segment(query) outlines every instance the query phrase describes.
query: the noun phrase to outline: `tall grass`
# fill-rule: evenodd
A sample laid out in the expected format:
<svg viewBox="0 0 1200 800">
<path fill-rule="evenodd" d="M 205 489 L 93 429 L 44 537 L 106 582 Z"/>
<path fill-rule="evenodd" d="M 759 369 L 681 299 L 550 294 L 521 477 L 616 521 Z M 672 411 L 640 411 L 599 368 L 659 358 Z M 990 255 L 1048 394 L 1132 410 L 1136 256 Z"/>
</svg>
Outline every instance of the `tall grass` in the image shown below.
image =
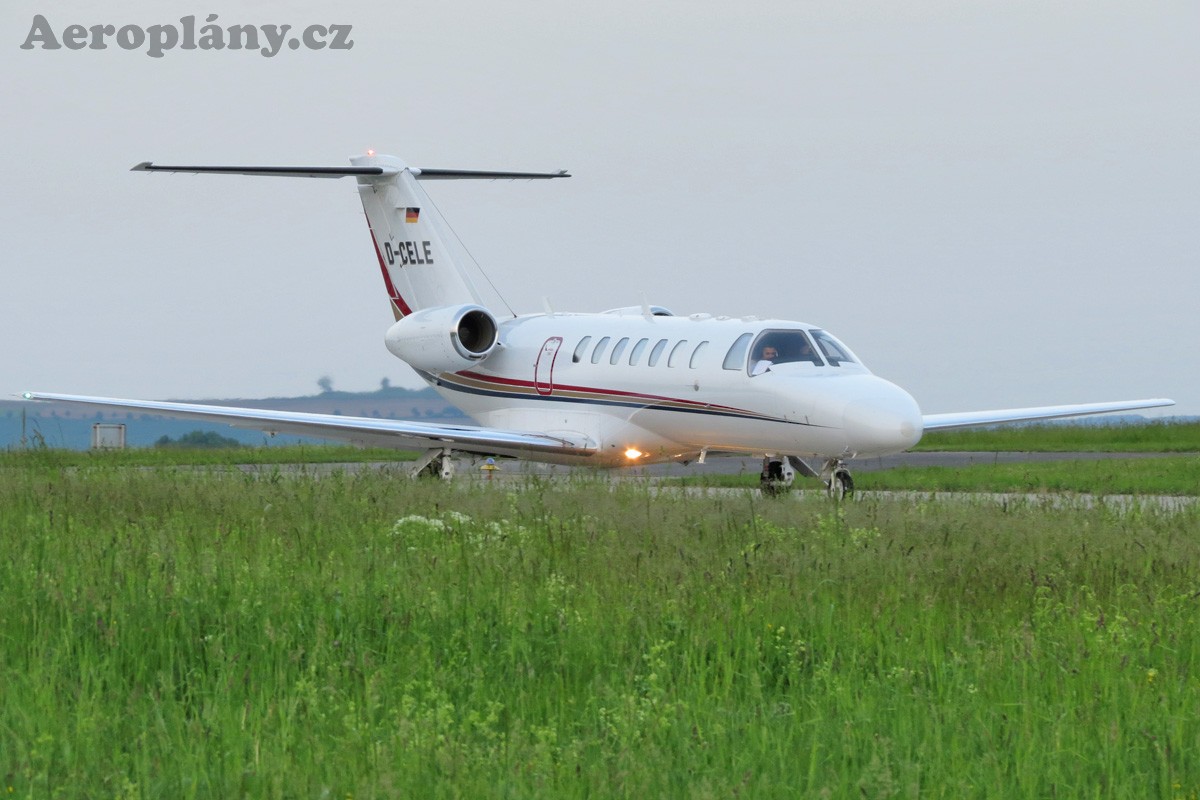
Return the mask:
<svg viewBox="0 0 1200 800">
<path fill-rule="evenodd" d="M 979 430 L 966 429 L 927 433 L 915 450 L 991 451 L 1128 452 L 1200 453 L 1200 422 L 1163 421 L 1146 423 L 1101 425 L 1051 424 L 997 427 Z"/>
<path fill-rule="evenodd" d="M 1096 495 L 1169 495 L 1194 496 L 1200 493 L 1200 460 L 1193 456 L 1165 456 L 1161 457 L 982 464 L 946 467 L 920 467 L 904 466 L 876 471 L 855 472 L 856 488 L 862 491 L 885 490 L 1036 493 L 1063 492 Z M 668 484 L 714 486 L 750 489 L 759 485 L 758 474 L 723 475 L 704 474 L 668 479 Z M 821 485 L 812 479 L 797 478 L 796 489 L 816 489 Z"/>
<path fill-rule="evenodd" d="M 1200 459 L 1193 456 L 1169 456 L 1139 459 L 1074 460 L 1051 462 L 981 464 L 959 467 L 900 467 L 856 475 L 856 481 L 862 489 L 991 492 L 1072 492 L 1099 495 L 1128 495 L 1146 494 L 1195 496 L 1200 493 Z"/>
<path fill-rule="evenodd" d="M 0 485 L 0 773 L 13 797 L 729 797 L 1196 796 L 1200 786 L 1200 664 L 1197 513 L 891 502 L 762 501 L 753 493 L 707 498 L 590 483 L 468 484 L 417 483 L 375 472 L 321 478 L 101 469 L 62 474 L 50 469 L 11 470 Z"/>
</svg>

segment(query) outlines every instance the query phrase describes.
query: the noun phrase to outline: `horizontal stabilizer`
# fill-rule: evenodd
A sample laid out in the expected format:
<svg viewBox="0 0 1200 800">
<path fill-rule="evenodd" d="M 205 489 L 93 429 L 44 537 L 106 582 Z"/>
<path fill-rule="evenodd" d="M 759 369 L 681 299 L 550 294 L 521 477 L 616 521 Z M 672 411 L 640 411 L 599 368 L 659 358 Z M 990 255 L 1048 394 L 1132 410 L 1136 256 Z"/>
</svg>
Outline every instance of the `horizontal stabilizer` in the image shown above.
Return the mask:
<svg viewBox="0 0 1200 800">
<path fill-rule="evenodd" d="M 572 176 L 565 170 L 551 173 L 523 172 L 489 171 L 461 170 L 422 168 L 413 170 L 419 179 L 481 179 L 485 180 L 504 179 L 542 179 L 565 178 Z"/>
<path fill-rule="evenodd" d="M 323 178 L 359 177 L 389 177 L 399 173 L 400 169 L 394 166 L 222 166 L 160 165 L 146 160 L 132 167 L 130 171 L 256 175 L 261 176 Z M 410 168 L 410 172 L 419 179 L 449 180 L 454 179 L 505 180 L 547 179 L 572 177 L 566 170 L 551 173 Z"/>
<path fill-rule="evenodd" d="M 189 166 L 159 165 L 146 161 L 133 166 L 130 171 L 235 174 L 289 177 L 338 178 L 349 176 L 362 177 L 383 177 L 397 174 L 399 170 L 394 167 L 368 166 L 212 166 Z"/>
<path fill-rule="evenodd" d="M 986 411 L 931 414 L 923 416 L 924 431 L 974 427 L 998 424 L 1054 419 L 1168 406 L 1175 405 L 1173 400 L 1160 398 L 1142 400 L 994 410 Z"/>
</svg>

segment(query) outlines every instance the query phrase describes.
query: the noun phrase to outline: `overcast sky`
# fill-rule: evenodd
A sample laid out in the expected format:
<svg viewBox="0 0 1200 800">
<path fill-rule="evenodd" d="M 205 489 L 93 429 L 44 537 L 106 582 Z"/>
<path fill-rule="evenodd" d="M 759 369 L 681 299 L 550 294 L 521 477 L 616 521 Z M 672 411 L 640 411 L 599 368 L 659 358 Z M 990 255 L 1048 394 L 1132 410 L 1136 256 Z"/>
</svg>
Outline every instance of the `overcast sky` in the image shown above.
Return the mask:
<svg viewBox="0 0 1200 800">
<path fill-rule="evenodd" d="M 0 393 L 40 390 L 145 398 L 247 397 L 314 393 L 323 374 L 348 391 L 420 383 L 382 344 L 391 316 L 353 182 L 130 173 L 134 163 L 340 164 L 371 147 L 423 167 L 572 171 L 565 182 L 429 183 L 430 195 L 513 308 L 595 311 L 649 301 L 681 313 L 752 314 L 819 323 L 847 342 L 873 371 L 909 389 L 927 413 L 1162 396 L 1177 399 L 1176 413 L 1200 414 L 1200 47 L 1200 3 L 838 0 L 767 2 L 607 0 L 603 2 L 385 2 L 99 3 L 6 1 L 0 14 L 3 287 L 0 291 Z M 350 24 L 349 51 L 168 51 L 20 49 L 39 13 L 60 33 L 71 24 L 154 25 L 217 13 L 219 24 Z"/>
</svg>

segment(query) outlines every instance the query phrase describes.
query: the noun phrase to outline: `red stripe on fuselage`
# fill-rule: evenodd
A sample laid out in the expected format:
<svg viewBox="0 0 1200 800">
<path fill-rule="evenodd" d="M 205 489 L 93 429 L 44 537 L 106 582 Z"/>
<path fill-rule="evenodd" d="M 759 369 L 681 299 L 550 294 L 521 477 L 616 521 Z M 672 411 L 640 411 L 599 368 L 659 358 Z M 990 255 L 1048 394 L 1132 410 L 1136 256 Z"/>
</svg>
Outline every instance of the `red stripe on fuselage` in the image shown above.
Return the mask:
<svg viewBox="0 0 1200 800">
<path fill-rule="evenodd" d="M 647 394 L 635 392 L 560 384 L 555 384 L 554 392 L 573 391 L 615 396 L 641 400 L 662 401 L 682 404 L 686 406 L 763 416 L 756 412 L 729 406 L 695 401 L 672 397 Z M 472 371 L 462 371 L 454 374 L 489 383 L 525 388 L 536 388 L 533 382 L 524 380 L 485 375 Z"/>
<path fill-rule="evenodd" d="M 368 226 L 372 241 L 377 257 L 389 296 L 397 306 L 400 311 L 403 315 L 408 315 L 412 313 L 410 308 L 401 296 L 395 287 L 391 279 L 375 235 L 368 218 Z"/>
</svg>

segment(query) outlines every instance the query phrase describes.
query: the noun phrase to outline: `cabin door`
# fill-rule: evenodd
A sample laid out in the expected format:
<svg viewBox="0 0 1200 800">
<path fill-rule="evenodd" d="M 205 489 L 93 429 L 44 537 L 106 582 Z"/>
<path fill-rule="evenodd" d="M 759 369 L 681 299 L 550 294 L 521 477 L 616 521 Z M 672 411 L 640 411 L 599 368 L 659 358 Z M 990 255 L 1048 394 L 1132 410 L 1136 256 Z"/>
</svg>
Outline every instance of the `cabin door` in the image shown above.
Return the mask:
<svg viewBox="0 0 1200 800">
<path fill-rule="evenodd" d="M 563 341 L 561 337 L 551 337 L 544 342 L 535 365 L 534 384 L 539 395 L 548 396 L 553 393 L 553 368 L 560 347 Z"/>
</svg>

